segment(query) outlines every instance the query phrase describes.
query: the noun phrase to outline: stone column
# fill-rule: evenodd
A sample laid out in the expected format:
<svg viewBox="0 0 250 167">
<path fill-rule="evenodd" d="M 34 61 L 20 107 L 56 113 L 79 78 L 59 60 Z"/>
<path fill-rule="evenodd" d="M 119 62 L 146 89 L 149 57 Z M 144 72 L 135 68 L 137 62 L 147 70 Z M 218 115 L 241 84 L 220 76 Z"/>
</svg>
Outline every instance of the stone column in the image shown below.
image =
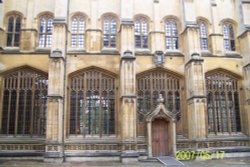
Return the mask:
<svg viewBox="0 0 250 167">
<path fill-rule="evenodd" d="M 34 0 L 27 0 L 26 2 L 27 10 L 25 15 L 26 19 L 23 19 L 23 22 L 21 32 L 20 47 L 20 51 L 26 52 L 30 52 L 35 51 L 37 42 L 36 39 L 37 41 L 38 30 L 39 32 L 37 24 L 34 24 L 34 16 L 35 4 Z M 37 19 L 38 21 L 38 18 Z"/>
<path fill-rule="evenodd" d="M 149 35 L 150 45 L 151 51 L 154 53 L 158 51 L 164 51 L 163 48 L 165 48 L 165 40 L 164 42 L 165 37 L 165 33 L 166 32 L 162 31 L 162 26 L 160 12 L 159 12 L 161 7 L 159 3 L 159 1 L 152 1 L 153 13 L 153 28 Z"/>
<path fill-rule="evenodd" d="M 64 79 L 65 61 L 66 54 L 65 52 L 66 40 L 67 20 L 66 22 L 67 16 L 67 0 L 57 0 L 55 5 L 56 7 L 55 12 L 55 16 L 53 26 L 53 39 L 49 63 L 49 81 L 47 107 L 47 121 L 46 144 L 45 161 L 63 161 L 63 138 L 65 133 L 63 133 L 63 121 L 64 89 L 64 83 L 67 83 Z"/>
<path fill-rule="evenodd" d="M 223 55 L 226 53 L 224 53 L 223 36 L 222 31 L 222 27 L 220 27 L 218 20 L 218 13 L 217 2 L 215 1 L 211 1 L 211 9 L 212 23 L 212 32 L 209 36 L 209 40 L 211 45 L 211 50 L 212 54 L 219 55 Z"/>
<path fill-rule="evenodd" d="M 88 52 L 93 52 L 91 53 L 99 52 L 101 51 L 102 43 L 102 29 L 99 28 L 99 23 L 101 22 L 98 22 L 99 18 L 98 19 L 99 4 L 99 0 L 91 0 L 90 4 L 91 14 L 90 12 L 91 23 L 88 28 L 87 26 L 86 33 L 86 44 L 87 44 L 86 48 Z"/>
<path fill-rule="evenodd" d="M 132 52 L 127 50 L 121 58 L 120 68 L 121 92 L 121 112 L 120 110 L 122 117 L 122 127 L 121 131 L 122 135 L 122 150 L 121 161 L 124 163 L 128 163 L 139 160 L 138 159 L 137 145 L 136 138 L 136 92 L 135 88 L 136 84 L 135 69 L 135 57 L 134 57 Z"/>
<path fill-rule="evenodd" d="M 121 26 L 120 30 L 121 38 L 121 48 L 120 53 L 121 51 L 120 74 L 120 79 L 121 111 L 120 109 L 122 122 L 121 127 L 122 145 L 122 149 L 121 162 L 126 163 L 132 162 L 138 160 L 138 154 L 136 146 L 137 142 L 136 141 L 136 87 L 135 89 L 136 83 L 135 66 L 134 43 L 134 34 L 133 11 L 133 0 L 121 0 Z"/>
<path fill-rule="evenodd" d="M 186 84 L 187 106 L 187 111 L 188 133 L 188 138 L 193 140 L 205 138 L 207 134 L 206 119 L 206 113 L 207 115 L 206 108 L 206 103 L 205 84 L 203 67 L 204 59 L 200 58 L 199 54 L 194 53 L 191 57 L 191 59 L 186 63 L 185 68 Z"/>
<path fill-rule="evenodd" d="M 3 26 L 4 12 L 4 7 L 3 3 L 4 2 L 0 3 L 0 53 L 3 48 L 4 40 L 4 31 Z"/>
<path fill-rule="evenodd" d="M 192 140 L 200 139 L 205 138 L 207 133 L 206 122 L 206 102 L 205 83 L 205 79 L 204 75 L 203 66 L 204 61 L 200 55 L 200 45 L 199 28 L 196 22 L 196 18 L 195 7 L 194 1 L 183 0 L 183 19 L 185 27 L 184 26 L 184 31 L 182 34 L 183 38 L 183 42 L 187 46 L 184 48 L 185 58 L 185 71 L 186 89 L 187 109 L 186 109 L 188 132 L 188 138 Z"/>
<path fill-rule="evenodd" d="M 244 32 L 244 33 L 241 34 L 239 38 L 241 50 L 241 53 L 240 53 L 243 58 L 243 85 L 245 97 L 243 96 L 240 97 L 240 101 L 242 101 L 242 105 L 245 106 L 241 108 L 241 118 L 242 128 L 242 132 L 246 134 L 250 137 L 250 55 L 249 57 L 250 49 L 250 26 L 248 30 L 247 27 Z M 244 101 L 243 99 L 244 97 Z"/>
</svg>

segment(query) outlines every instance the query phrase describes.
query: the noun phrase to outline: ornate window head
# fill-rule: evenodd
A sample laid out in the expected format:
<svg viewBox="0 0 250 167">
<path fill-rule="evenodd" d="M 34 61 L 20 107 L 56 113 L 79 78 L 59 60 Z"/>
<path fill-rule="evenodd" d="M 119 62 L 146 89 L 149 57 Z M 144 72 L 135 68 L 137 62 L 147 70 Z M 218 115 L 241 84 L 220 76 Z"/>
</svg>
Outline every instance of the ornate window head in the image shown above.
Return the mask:
<svg viewBox="0 0 250 167">
<path fill-rule="evenodd" d="M 106 47 L 110 48 L 114 48 L 116 47 L 117 33 L 117 19 L 113 16 L 104 16 L 103 25 L 103 46 Z"/>
<path fill-rule="evenodd" d="M 141 18 L 136 18 L 135 21 L 135 47 L 138 48 L 148 48 L 148 22 L 146 18 L 140 17 Z"/>
<path fill-rule="evenodd" d="M 2 134 L 11 135 L 45 135 L 46 125 L 46 107 L 47 91 L 48 81 L 47 74 L 27 67 L 26 68 L 22 68 L 9 73 L 4 76 L 4 82 L 2 90 L 3 90 L 3 98 L 1 111 L 2 115 L 2 124 L 0 130 Z"/>
<path fill-rule="evenodd" d="M 201 50 L 208 50 L 208 43 L 207 32 L 207 28 L 205 23 L 204 22 L 200 22 L 199 24 L 200 32 L 200 36 Z"/>
<path fill-rule="evenodd" d="M 42 15 L 40 18 L 39 26 L 40 24 L 39 31 L 39 47 L 51 47 L 52 43 L 52 39 L 53 23 L 53 17 L 49 15 Z"/>
<path fill-rule="evenodd" d="M 179 45 L 178 47 L 178 29 L 176 20 L 172 19 L 167 19 L 165 23 L 165 35 L 166 49 L 171 50 L 173 50 L 178 49 Z"/>
<path fill-rule="evenodd" d="M 85 18 L 82 16 L 73 16 L 71 22 L 71 47 L 74 48 L 84 48 L 85 38 L 85 31 L 86 27 Z"/>
<path fill-rule="evenodd" d="M 241 131 L 239 100 L 238 81 L 235 77 L 231 75 L 224 72 L 218 71 L 219 72 L 214 72 L 206 75 L 207 100 L 208 123 L 208 129 L 210 133 L 214 133 L 216 134 L 225 132 L 228 133 L 237 132 Z"/>
<path fill-rule="evenodd" d="M 8 19 L 7 36 L 7 41 L 6 46 L 9 47 L 19 47 L 20 42 L 20 38 L 21 22 L 21 16 L 17 15 L 11 15 Z"/>
<path fill-rule="evenodd" d="M 224 47 L 226 51 L 235 51 L 236 47 L 235 44 L 235 40 L 234 29 L 233 25 L 228 23 L 224 23 L 223 25 L 223 29 L 224 43 Z"/>
</svg>

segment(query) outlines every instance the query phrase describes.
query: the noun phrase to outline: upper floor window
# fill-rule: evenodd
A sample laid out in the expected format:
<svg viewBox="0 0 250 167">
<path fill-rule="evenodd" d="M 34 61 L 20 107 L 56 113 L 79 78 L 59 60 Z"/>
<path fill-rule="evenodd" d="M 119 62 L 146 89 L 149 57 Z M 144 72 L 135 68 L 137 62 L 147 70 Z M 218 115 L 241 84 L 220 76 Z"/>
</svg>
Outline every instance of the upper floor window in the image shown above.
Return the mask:
<svg viewBox="0 0 250 167">
<path fill-rule="evenodd" d="M 39 47 L 51 47 L 52 41 L 53 22 L 53 18 L 49 15 L 44 15 L 40 17 L 40 21 L 39 38 Z"/>
<path fill-rule="evenodd" d="M 109 17 L 104 17 L 103 26 L 103 46 L 106 47 L 116 47 L 116 43 L 117 27 L 117 22 L 115 18 L 113 17 L 107 16 Z"/>
<path fill-rule="evenodd" d="M 223 25 L 223 29 L 224 41 L 224 47 L 226 51 L 235 51 L 235 40 L 234 33 L 234 29 L 232 24 L 227 24 L 227 23 Z"/>
<path fill-rule="evenodd" d="M 201 46 L 201 50 L 208 50 L 208 44 L 207 31 L 206 24 L 202 22 L 202 23 L 199 24 L 200 30 L 200 38 Z"/>
<path fill-rule="evenodd" d="M 17 15 L 13 15 L 15 16 L 10 16 L 8 20 L 7 37 L 7 47 L 18 47 L 20 43 L 20 37 L 21 21 L 21 17 Z"/>
<path fill-rule="evenodd" d="M 80 16 L 75 16 L 72 18 L 71 27 L 71 47 L 74 48 L 84 48 L 85 38 L 85 21 L 84 17 Z"/>
<path fill-rule="evenodd" d="M 139 18 L 135 20 L 135 47 L 138 48 L 148 48 L 148 23 L 146 19 L 144 18 Z"/>
<path fill-rule="evenodd" d="M 178 30 L 176 21 L 172 19 L 170 19 L 166 21 L 165 31 L 166 49 L 178 49 Z"/>
</svg>

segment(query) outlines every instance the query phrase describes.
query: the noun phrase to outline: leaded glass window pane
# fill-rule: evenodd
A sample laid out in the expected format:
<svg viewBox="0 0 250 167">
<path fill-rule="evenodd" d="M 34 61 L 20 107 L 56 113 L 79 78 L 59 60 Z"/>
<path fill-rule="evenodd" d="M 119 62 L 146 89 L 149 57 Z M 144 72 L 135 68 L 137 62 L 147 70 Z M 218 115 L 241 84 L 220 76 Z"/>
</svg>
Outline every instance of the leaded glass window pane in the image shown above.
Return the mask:
<svg viewBox="0 0 250 167">
<path fill-rule="evenodd" d="M 84 17 L 80 16 L 75 16 L 72 18 L 71 25 L 71 47 L 74 48 L 84 48 L 85 40 L 85 21 Z"/>
<path fill-rule="evenodd" d="M 103 45 L 104 47 L 108 47 L 115 48 L 116 46 L 117 27 L 117 22 L 115 18 L 110 16 L 106 16 L 108 17 L 104 17 L 103 28 Z"/>
<path fill-rule="evenodd" d="M 52 43 L 52 38 L 53 24 L 53 20 L 51 16 L 45 15 L 40 18 L 40 22 L 39 39 L 39 47 L 51 47 Z"/>
<path fill-rule="evenodd" d="M 237 132 L 241 131 L 240 122 L 240 114 L 239 107 L 238 90 L 237 79 L 230 75 L 222 72 L 214 72 L 216 73 L 207 74 L 206 76 L 207 98 L 208 125 L 210 134 L 211 133 L 228 133 Z"/>
<path fill-rule="evenodd" d="M 14 15 L 16 16 L 12 16 L 8 19 L 7 36 L 7 41 L 6 43 L 7 47 L 18 47 L 20 42 L 20 38 L 21 24 L 21 20 L 20 16 L 18 16 Z"/>
<path fill-rule="evenodd" d="M 207 31 L 205 23 L 201 23 L 200 26 L 200 33 L 201 47 L 202 50 L 208 50 L 208 42 L 207 35 Z"/>
<path fill-rule="evenodd" d="M 175 50 L 173 49 L 178 49 L 178 30 L 176 21 L 172 19 L 170 19 L 166 21 L 165 28 L 165 39 L 166 49 L 170 49 Z"/>
<path fill-rule="evenodd" d="M 12 135 L 44 135 L 46 126 L 46 110 L 47 88 L 47 83 L 48 83 L 46 74 L 34 71 L 28 68 L 24 68 L 8 74 L 4 77 L 4 94 L 2 118 L 2 129 L 0 130 L 1 134 Z"/>
<path fill-rule="evenodd" d="M 115 134 L 115 77 L 107 75 L 102 72 L 98 70 L 87 70 L 74 75 L 70 79 L 70 117 L 69 119 L 70 123 L 69 134 L 88 136 L 96 135 L 100 137 L 104 135 L 110 135 Z"/>
<path fill-rule="evenodd" d="M 231 24 L 227 24 L 227 23 L 223 25 L 223 29 L 224 43 L 224 47 L 226 51 L 235 51 L 236 47 L 235 49 L 235 43 L 234 30 L 233 26 Z"/>
<path fill-rule="evenodd" d="M 135 33 L 134 31 L 135 39 L 135 47 L 138 48 L 148 48 L 148 23 L 146 19 L 144 18 L 139 18 L 135 20 Z"/>
</svg>

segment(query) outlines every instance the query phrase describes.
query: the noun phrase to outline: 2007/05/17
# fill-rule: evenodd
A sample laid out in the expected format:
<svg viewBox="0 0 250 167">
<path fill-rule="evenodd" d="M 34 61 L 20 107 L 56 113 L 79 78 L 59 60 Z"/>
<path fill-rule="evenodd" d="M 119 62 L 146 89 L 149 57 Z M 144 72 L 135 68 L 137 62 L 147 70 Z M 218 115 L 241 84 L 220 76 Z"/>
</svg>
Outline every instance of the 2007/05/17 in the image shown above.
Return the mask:
<svg viewBox="0 0 250 167">
<path fill-rule="evenodd" d="M 179 160 L 196 160 L 194 159 L 199 158 L 201 160 L 208 160 L 213 158 L 213 155 L 215 155 L 214 159 L 223 159 L 225 154 L 225 151 L 221 150 L 219 151 L 212 152 L 206 151 L 198 151 L 196 154 L 196 151 L 177 151 L 176 155 L 176 159 Z"/>
</svg>

